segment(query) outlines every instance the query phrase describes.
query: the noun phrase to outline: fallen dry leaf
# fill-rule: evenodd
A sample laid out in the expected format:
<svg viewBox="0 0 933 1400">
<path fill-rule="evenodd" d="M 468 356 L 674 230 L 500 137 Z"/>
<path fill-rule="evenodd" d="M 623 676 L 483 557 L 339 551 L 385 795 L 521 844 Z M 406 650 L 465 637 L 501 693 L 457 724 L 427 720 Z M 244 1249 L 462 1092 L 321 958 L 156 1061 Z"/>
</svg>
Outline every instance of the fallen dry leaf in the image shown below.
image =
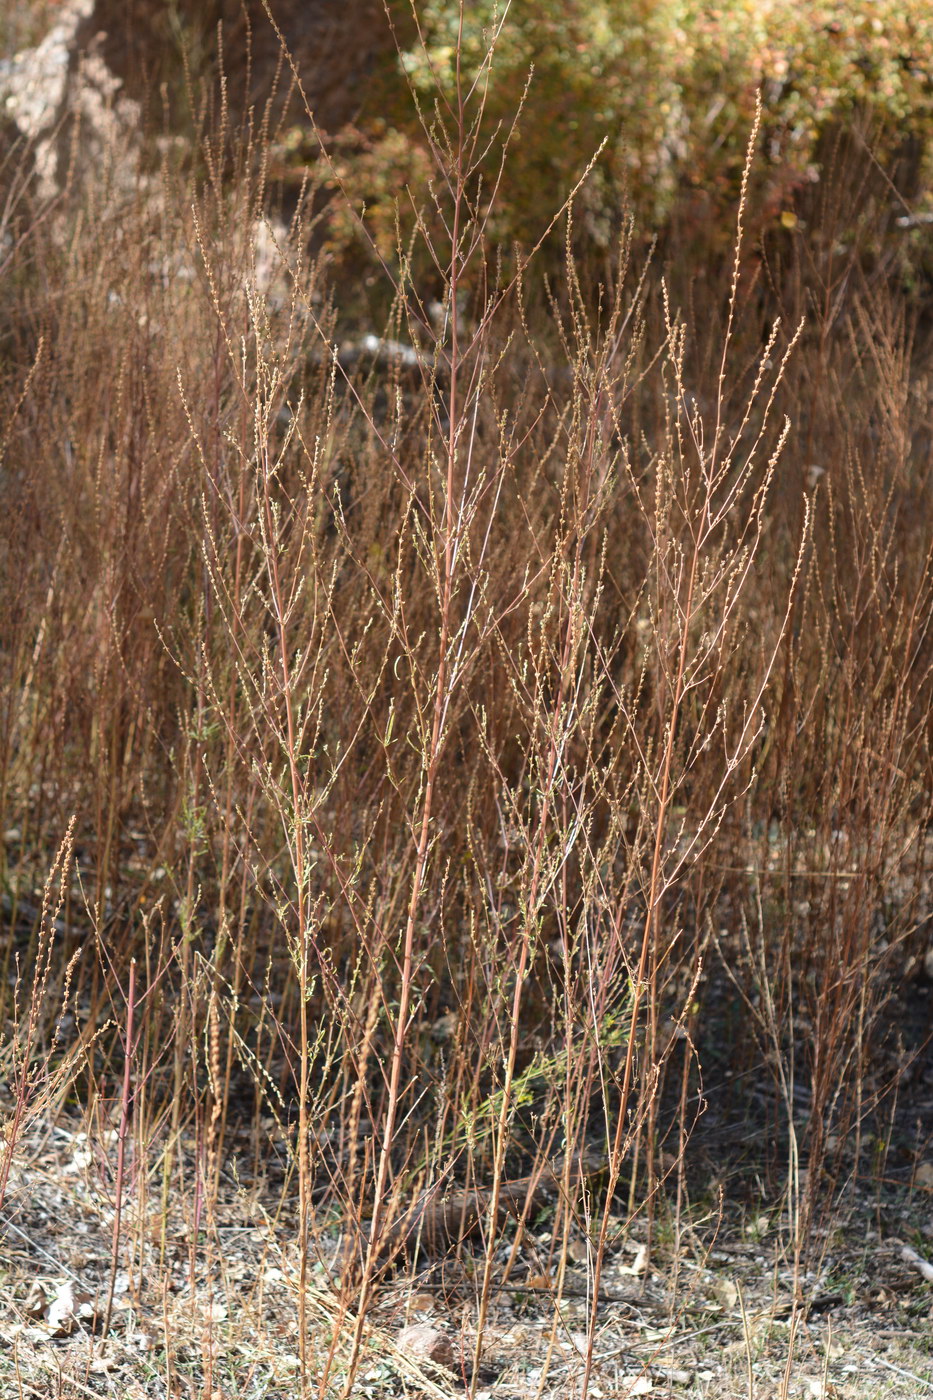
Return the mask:
<svg viewBox="0 0 933 1400">
<path fill-rule="evenodd" d="M 712 1291 L 719 1302 L 727 1309 L 734 1309 L 738 1303 L 738 1289 L 734 1282 L 726 1278 L 719 1278 L 715 1283 Z"/>
<path fill-rule="evenodd" d="M 75 1329 L 80 1321 L 92 1321 L 94 1314 L 92 1296 L 78 1287 L 69 1280 L 60 1284 L 46 1312 L 45 1322 L 51 1336 L 62 1337 L 70 1335 Z"/>
<path fill-rule="evenodd" d="M 901 1258 L 916 1268 L 928 1282 L 933 1283 L 933 1265 L 926 1260 L 910 1247 L 905 1245 L 901 1250 Z"/>
<path fill-rule="evenodd" d="M 49 1300 L 44 1288 L 40 1282 L 36 1281 L 32 1285 L 23 1306 L 23 1314 L 31 1320 L 38 1320 L 43 1317 Z"/>
<path fill-rule="evenodd" d="M 641 1246 L 638 1251 L 633 1262 L 630 1266 L 623 1265 L 617 1270 L 622 1275 L 640 1276 L 646 1272 L 648 1258 L 646 1246 Z"/>
<path fill-rule="evenodd" d="M 833 1382 L 819 1378 L 810 1378 L 807 1382 L 807 1394 L 810 1400 L 836 1400 L 840 1395 L 839 1389 Z"/>
<path fill-rule="evenodd" d="M 651 1375 L 655 1381 L 666 1383 L 670 1385 L 687 1386 L 692 1385 L 694 1378 L 694 1372 L 685 1368 L 654 1364 L 651 1368 Z"/>
<path fill-rule="evenodd" d="M 88 1369 L 91 1374 L 106 1375 L 110 1372 L 119 1368 L 122 1363 L 119 1357 L 111 1355 L 96 1356 L 91 1362 Z"/>
</svg>

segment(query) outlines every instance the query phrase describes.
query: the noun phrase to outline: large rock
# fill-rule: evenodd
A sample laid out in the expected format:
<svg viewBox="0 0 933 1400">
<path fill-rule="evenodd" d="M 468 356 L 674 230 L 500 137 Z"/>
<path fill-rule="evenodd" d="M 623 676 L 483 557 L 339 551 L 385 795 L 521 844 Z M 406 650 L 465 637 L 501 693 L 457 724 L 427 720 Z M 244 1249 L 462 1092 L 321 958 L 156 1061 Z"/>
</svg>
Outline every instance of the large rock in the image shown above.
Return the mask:
<svg viewBox="0 0 933 1400">
<path fill-rule="evenodd" d="M 134 142 L 126 140 L 139 128 L 139 106 L 123 93 L 120 80 L 109 69 L 95 45 L 84 46 L 78 36 L 93 10 L 93 0 L 65 0 L 57 22 L 38 46 L 23 51 L 0 66 L 0 108 L 7 137 L 17 141 L 32 158 L 40 200 L 53 197 L 63 185 L 68 172 L 79 167 L 92 168 L 102 176 L 115 170 L 125 178 L 134 178 L 137 162 L 127 155 Z"/>
<path fill-rule="evenodd" d="M 36 170 L 39 196 L 50 197 L 62 187 L 68 172 L 91 170 L 96 180 L 130 184 L 138 178 L 141 132 L 193 134 L 202 91 L 217 96 L 221 72 L 229 120 L 238 124 L 252 107 L 259 118 L 268 110 L 271 120 L 305 121 L 304 103 L 294 88 L 292 62 L 320 130 L 332 131 L 362 115 L 368 98 L 372 98 L 374 69 L 394 51 L 394 42 L 380 0 L 271 0 L 272 11 L 291 58 L 284 58 L 281 40 L 260 0 L 181 0 L 170 6 L 163 0 L 64 0 L 57 22 L 40 44 L 0 64 L 0 115 L 7 133 L 29 149 Z"/>
<path fill-rule="evenodd" d="M 126 94 L 140 101 L 161 91 L 185 105 L 185 69 L 196 78 L 216 77 L 221 67 L 226 77 L 226 98 L 236 119 L 252 105 L 260 112 L 278 85 L 274 106 L 277 116 L 292 84 L 292 71 L 262 0 L 180 0 L 172 7 L 163 0 L 97 0 L 78 31 L 78 44 L 85 49 L 95 42 L 110 71 L 120 78 Z M 373 68 L 395 49 L 382 0 L 269 0 L 269 8 L 285 41 L 319 126 L 329 131 L 357 118 L 365 107 Z M 291 110 L 298 121 L 303 104 L 293 95 Z"/>
</svg>

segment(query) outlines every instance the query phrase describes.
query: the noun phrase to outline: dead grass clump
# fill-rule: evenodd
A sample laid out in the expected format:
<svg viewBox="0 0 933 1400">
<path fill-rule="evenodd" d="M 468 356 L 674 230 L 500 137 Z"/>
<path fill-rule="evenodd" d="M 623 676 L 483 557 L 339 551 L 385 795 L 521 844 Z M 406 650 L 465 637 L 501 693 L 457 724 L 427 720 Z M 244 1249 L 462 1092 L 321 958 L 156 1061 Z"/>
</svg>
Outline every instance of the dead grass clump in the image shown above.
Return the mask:
<svg viewBox="0 0 933 1400">
<path fill-rule="evenodd" d="M 224 1272 L 219 1206 L 231 1189 L 278 1198 L 291 1234 L 302 1383 L 354 1385 L 376 1288 L 402 1238 L 409 1263 L 460 1256 L 472 1292 L 473 1329 L 462 1367 L 477 1378 L 489 1312 L 532 1246 L 558 1322 L 573 1262 L 587 1271 L 583 1388 L 590 1380 L 604 1270 L 637 1215 L 646 1262 L 688 1219 L 687 1140 L 703 1106 L 700 1062 L 722 1037 L 724 985 L 741 999 L 729 1054 L 774 1077 L 789 1199 L 785 1225 L 799 1290 L 825 1165 L 838 1185 L 860 1169 L 863 1126 L 892 1079 L 873 1070 L 887 997 L 926 913 L 930 587 L 919 348 L 897 306 L 850 265 L 845 316 L 827 291 L 822 317 L 767 325 L 744 259 L 745 187 L 727 285 L 699 308 L 715 335 L 694 334 L 660 270 L 638 262 L 630 228 L 599 284 L 573 263 L 573 195 L 562 208 L 568 251 L 563 284 L 538 297 L 532 255 L 507 272 L 487 236 L 494 191 L 476 179 L 489 140 L 500 141 L 505 182 L 511 132 L 489 134 L 482 118 L 492 47 L 480 74 L 459 77 L 457 104 L 424 116 L 438 174 L 437 207 L 387 269 L 391 317 L 369 339 L 341 323 L 339 289 L 307 251 L 317 200 L 306 190 L 287 222 L 268 214 L 264 132 L 217 130 L 193 160 L 142 178 L 136 194 L 77 186 L 14 247 L 3 336 L 0 826 L 4 834 L 4 1049 L 12 1086 L 3 1189 L 23 1126 L 76 1092 L 114 1200 L 104 1331 L 127 1250 L 141 1269 L 166 1258 L 172 1213 L 185 1203 L 192 1291 Z M 352 1344 L 317 1356 L 309 1337 L 340 1229 L 353 1244 L 343 1300 Z M 74 852 L 57 909 L 35 904 L 49 856 L 73 819 Z M 411 1229 L 413 1202 L 444 1202 L 442 1240 Z M 410 274 L 428 256 L 444 289 L 436 304 Z M 547 1180 L 548 1220 L 534 1219 Z"/>
</svg>

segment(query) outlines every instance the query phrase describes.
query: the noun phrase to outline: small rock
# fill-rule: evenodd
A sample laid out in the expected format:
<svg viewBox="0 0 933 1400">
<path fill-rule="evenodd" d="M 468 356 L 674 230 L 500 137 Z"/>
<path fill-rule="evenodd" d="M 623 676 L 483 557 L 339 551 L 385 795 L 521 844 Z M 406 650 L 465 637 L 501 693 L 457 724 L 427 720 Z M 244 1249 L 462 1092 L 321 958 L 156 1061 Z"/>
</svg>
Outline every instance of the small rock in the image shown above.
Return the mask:
<svg viewBox="0 0 933 1400">
<path fill-rule="evenodd" d="M 409 1325 L 398 1336 L 397 1345 L 420 1360 L 427 1360 L 437 1365 L 453 1370 L 455 1366 L 454 1350 L 449 1336 L 438 1328 L 426 1323 Z"/>
</svg>

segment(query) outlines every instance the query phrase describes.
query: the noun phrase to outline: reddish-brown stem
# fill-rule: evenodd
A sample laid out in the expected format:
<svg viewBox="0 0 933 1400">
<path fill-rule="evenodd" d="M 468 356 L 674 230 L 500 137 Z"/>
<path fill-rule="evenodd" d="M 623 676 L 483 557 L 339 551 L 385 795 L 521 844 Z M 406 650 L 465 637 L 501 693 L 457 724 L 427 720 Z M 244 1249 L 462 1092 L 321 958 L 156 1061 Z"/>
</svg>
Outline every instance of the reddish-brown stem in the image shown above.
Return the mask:
<svg viewBox="0 0 933 1400">
<path fill-rule="evenodd" d="M 118 1132 L 113 1225 L 112 1229 L 110 1271 L 102 1331 L 104 1338 L 108 1334 L 111 1322 L 119 1257 L 125 1170 L 126 1142 L 130 1118 L 131 1104 L 132 1068 L 134 1048 L 134 1026 L 136 963 L 133 958 L 130 963 L 128 988 L 126 1002 L 126 1017 L 124 1041 L 124 1061 L 121 1100 L 120 1120 Z"/>
</svg>

